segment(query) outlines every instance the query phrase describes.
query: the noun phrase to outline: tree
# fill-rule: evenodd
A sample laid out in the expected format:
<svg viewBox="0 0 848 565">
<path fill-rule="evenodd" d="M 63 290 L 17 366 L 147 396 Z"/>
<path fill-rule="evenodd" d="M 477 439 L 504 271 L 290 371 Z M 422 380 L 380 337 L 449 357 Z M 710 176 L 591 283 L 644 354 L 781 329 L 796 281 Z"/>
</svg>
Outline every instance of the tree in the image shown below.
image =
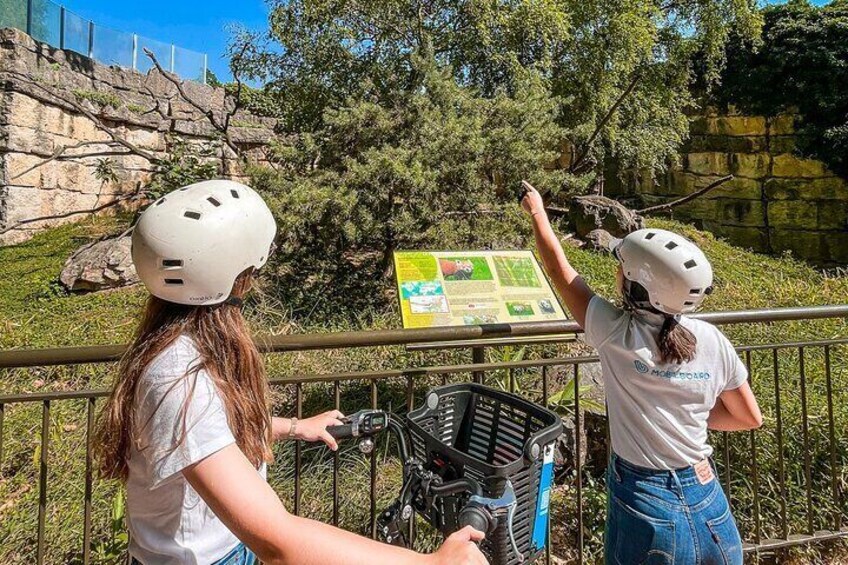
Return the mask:
<svg viewBox="0 0 848 565">
<path fill-rule="evenodd" d="M 413 59 L 423 85 L 416 91 L 400 90 L 390 93 L 391 103 L 381 104 L 369 99 L 354 100 L 342 107 L 326 111 L 321 129 L 298 137 L 295 143 L 278 148 L 276 172 L 265 170 L 254 173 L 254 186 L 269 196 L 277 216 L 281 236 L 274 270 L 287 304 L 310 308 L 317 296 L 343 295 L 345 301 L 383 299 L 372 292 L 385 284 L 384 275 L 390 271 L 394 249 L 435 246 L 512 246 L 524 223 L 517 205 L 517 187 L 522 177 L 555 190 L 567 180 L 567 172 L 549 167 L 558 156 L 555 141 L 563 132 L 556 122 L 556 107 L 543 79 L 529 72 L 514 96 L 499 94 L 487 99 L 476 95 L 473 90 L 457 85 L 447 71 L 426 60 Z"/>
<path fill-rule="evenodd" d="M 249 74 L 266 80 L 278 94 L 290 130 L 311 132 L 322 123 L 325 109 L 339 106 L 347 100 L 371 97 L 379 101 L 396 91 L 416 89 L 421 80 L 411 59 L 418 54 L 450 69 L 458 84 L 475 88 L 485 98 L 500 92 L 515 93 L 525 69 L 532 69 L 551 82 L 551 95 L 558 100 L 560 123 L 567 127 L 566 138 L 578 148 L 572 171 L 601 163 L 606 152 L 630 166 L 660 168 L 686 134 L 687 122 L 683 113 L 693 103 L 687 87 L 691 78 L 690 59 L 692 52 L 705 53 L 709 77 L 714 81 L 723 63 L 724 43 L 732 28 L 745 38 L 755 36 L 760 19 L 753 0 L 640 0 L 636 2 L 559 0 L 272 0 L 268 40 L 277 46 L 253 53 Z"/>
<path fill-rule="evenodd" d="M 825 161 L 835 171 L 848 178 L 848 2 L 843 0 L 819 8 L 803 0 L 795 0 L 784 5 L 767 7 L 764 11 L 763 43 L 757 44 L 744 37 L 734 37 L 728 47 L 728 64 L 721 87 L 715 97 L 719 102 L 735 104 L 746 111 L 771 116 L 787 111 L 797 111 L 800 118 L 797 129 L 799 135 L 797 149 L 803 154 Z"/>
</svg>

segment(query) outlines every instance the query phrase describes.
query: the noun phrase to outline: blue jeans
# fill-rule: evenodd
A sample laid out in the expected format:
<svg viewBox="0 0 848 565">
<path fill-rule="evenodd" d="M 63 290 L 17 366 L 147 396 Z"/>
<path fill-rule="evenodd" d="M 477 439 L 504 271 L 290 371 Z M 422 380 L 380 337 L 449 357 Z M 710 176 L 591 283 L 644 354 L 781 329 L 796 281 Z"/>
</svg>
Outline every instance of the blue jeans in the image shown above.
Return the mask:
<svg viewBox="0 0 848 565">
<path fill-rule="evenodd" d="M 707 485 L 701 485 L 693 467 L 671 471 L 658 471 L 635 466 L 613 455 L 608 468 L 608 511 L 605 535 L 605 562 L 609 565 L 645 564 L 650 565 L 739 565 L 743 563 L 742 542 L 726 498 L 717 478 L 713 478 Z"/>
<path fill-rule="evenodd" d="M 256 556 L 243 544 L 239 544 L 224 557 L 214 562 L 212 565 L 256 565 L 257 561 Z M 131 565 L 142 565 L 139 561 L 132 557 L 131 561 Z"/>
</svg>

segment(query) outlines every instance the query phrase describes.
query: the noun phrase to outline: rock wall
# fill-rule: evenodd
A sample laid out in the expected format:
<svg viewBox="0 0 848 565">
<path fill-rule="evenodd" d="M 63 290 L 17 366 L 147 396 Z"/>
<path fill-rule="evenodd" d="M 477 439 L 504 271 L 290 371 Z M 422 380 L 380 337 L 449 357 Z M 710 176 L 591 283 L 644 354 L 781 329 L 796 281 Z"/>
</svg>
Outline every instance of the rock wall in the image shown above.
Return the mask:
<svg viewBox="0 0 848 565">
<path fill-rule="evenodd" d="M 675 209 L 674 217 L 692 221 L 737 245 L 768 253 L 790 252 L 794 255 L 818 264 L 848 264 L 848 182 L 832 173 L 819 161 L 800 158 L 793 153 L 795 143 L 794 116 L 786 115 L 770 118 L 711 112 L 694 120 L 691 126 L 691 139 L 681 156 L 681 162 L 660 179 L 641 174 L 623 186 L 624 193 L 637 196 L 647 206 L 668 202 L 692 193 L 727 174 L 734 174 L 734 179 L 705 195 Z"/>
<path fill-rule="evenodd" d="M 182 99 L 173 84 L 154 70 L 146 75 L 127 69 L 104 66 L 74 52 L 55 49 L 13 29 L 1 29 L 0 34 L 0 214 L 0 232 L 23 221 L 100 207 L 149 183 L 156 165 L 113 142 L 106 129 L 111 129 L 129 143 L 162 158 L 178 139 L 211 150 L 210 158 L 219 160 L 222 177 L 238 178 L 242 175 L 241 162 L 220 140 L 220 136 L 203 113 Z M 263 162 L 268 144 L 273 137 L 274 121 L 239 113 L 233 117 L 230 133 L 234 142 L 250 160 Z M 193 101 L 221 118 L 227 111 L 224 90 L 188 81 L 183 86 Z M 0 235 L 0 244 L 23 241 L 39 229 L 84 217 L 77 214 L 67 217 L 29 223 Z M 78 110 L 69 100 L 83 106 L 95 119 Z"/>
</svg>

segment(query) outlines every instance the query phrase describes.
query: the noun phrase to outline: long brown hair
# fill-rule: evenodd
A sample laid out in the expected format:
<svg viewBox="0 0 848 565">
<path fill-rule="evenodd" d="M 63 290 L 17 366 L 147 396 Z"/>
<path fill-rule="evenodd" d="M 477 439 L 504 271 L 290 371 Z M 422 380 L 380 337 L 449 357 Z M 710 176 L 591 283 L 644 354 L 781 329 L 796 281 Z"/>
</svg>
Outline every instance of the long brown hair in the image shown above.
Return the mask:
<svg viewBox="0 0 848 565">
<path fill-rule="evenodd" d="M 101 474 L 104 478 L 127 480 L 130 448 L 137 432 L 135 418 L 137 383 L 151 362 L 182 335 L 191 337 L 200 355 L 200 362 L 184 378 L 189 378 L 204 369 L 213 381 L 223 401 L 229 426 L 240 449 L 255 466 L 271 459 L 270 440 L 271 427 L 267 384 L 263 360 L 250 334 L 240 308 L 227 303 L 210 306 L 186 306 L 173 303 L 151 296 L 147 302 L 143 317 L 133 342 L 122 359 L 112 392 L 100 416 L 94 442 L 94 448 L 99 461 Z M 231 296 L 241 298 L 250 287 L 252 270 L 244 272 L 236 281 Z M 183 416 L 183 438 L 185 433 L 185 416 Z"/>
<path fill-rule="evenodd" d="M 691 331 L 680 323 L 677 317 L 662 313 L 652 307 L 648 291 L 639 283 L 632 281 L 628 281 L 624 289 L 625 306 L 633 310 L 646 310 L 654 314 L 663 316 L 664 321 L 657 337 L 657 341 L 661 362 L 679 365 L 691 361 L 695 358 L 697 346 L 697 338 Z"/>
</svg>

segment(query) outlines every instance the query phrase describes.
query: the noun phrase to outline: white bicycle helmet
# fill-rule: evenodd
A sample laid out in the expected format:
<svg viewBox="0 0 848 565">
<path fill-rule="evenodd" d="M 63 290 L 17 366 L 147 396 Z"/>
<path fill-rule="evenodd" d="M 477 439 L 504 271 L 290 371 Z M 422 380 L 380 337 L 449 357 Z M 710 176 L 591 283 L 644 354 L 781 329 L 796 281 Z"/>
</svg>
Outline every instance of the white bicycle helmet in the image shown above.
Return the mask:
<svg viewBox="0 0 848 565">
<path fill-rule="evenodd" d="M 695 244 L 678 234 L 663 229 L 641 229 L 631 233 L 622 239 L 615 239 L 610 244 L 610 249 L 620 262 L 625 279 L 639 284 L 647 291 L 651 307 L 670 316 L 693 312 L 712 291 L 713 274 L 712 267 L 704 254 Z"/>
<path fill-rule="evenodd" d="M 183 187 L 160 198 L 145 210 L 134 229 L 132 237 L 132 256 L 138 275 L 150 293 L 166 301 L 186 305 L 214 305 L 228 300 L 237 276 L 250 267 L 259 269 L 266 263 L 276 232 L 276 225 L 270 210 L 258 193 L 243 184 L 226 180 L 210 180 Z"/>
</svg>

